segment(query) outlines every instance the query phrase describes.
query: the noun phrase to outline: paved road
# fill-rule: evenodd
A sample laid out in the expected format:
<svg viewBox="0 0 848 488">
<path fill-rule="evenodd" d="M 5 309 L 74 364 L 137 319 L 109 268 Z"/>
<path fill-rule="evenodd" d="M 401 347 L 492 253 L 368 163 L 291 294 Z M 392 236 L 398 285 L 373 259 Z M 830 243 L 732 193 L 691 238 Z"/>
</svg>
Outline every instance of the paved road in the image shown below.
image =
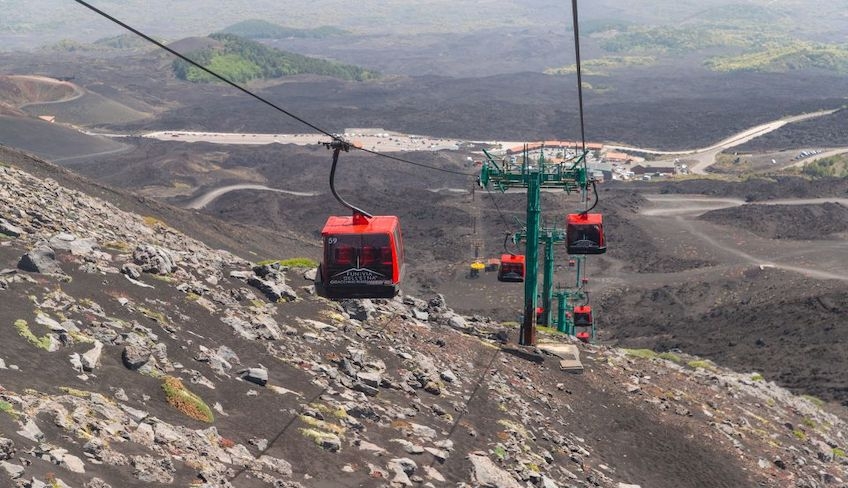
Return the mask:
<svg viewBox="0 0 848 488">
<path fill-rule="evenodd" d="M 194 199 L 184 207 L 194 209 L 199 209 L 203 208 L 216 199 L 225 194 L 233 191 L 244 190 L 269 191 L 307 197 L 316 196 L 320 194 L 319 192 L 301 192 L 278 189 L 256 184 L 238 184 L 214 189 Z"/>
<path fill-rule="evenodd" d="M 606 148 L 624 151 L 633 151 L 651 154 L 674 156 L 684 156 L 688 159 L 696 159 L 697 163 L 689 168 L 690 172 L 696 174 L 705 174 L 705 169 L 714 163 L 716 155 L 725 150 L 742 144 L 760 136 L 778 129 L 788 124 L 823 116 L 835 113 L 839 109 L 831 109 L 788 117 L 758 125 L 742 131 L 708 147 L 681 151 L 664 151 L 626 146 L 607 145 Z M 668 162 L 655 162 L 656 165 L 664 165 Z"/>
</svg>

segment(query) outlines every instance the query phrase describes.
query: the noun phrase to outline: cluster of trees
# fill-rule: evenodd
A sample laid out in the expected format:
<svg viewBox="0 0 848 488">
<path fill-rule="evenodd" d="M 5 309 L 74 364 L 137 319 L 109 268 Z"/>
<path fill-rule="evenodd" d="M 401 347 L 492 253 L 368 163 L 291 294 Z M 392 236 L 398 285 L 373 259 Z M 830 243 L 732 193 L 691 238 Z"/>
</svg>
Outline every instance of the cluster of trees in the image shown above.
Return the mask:
<svg viewBox="0 0 848 488">
<path fill-rule="evenodd" d="M 681 28 L 663 26 L 655 27 L 638 27 L 634 26 L 611 37 L 601 42 L 601 47 L 610 52 L 651 52 L 658 51 L 665 52 L 670 51 L 675 52 L 699 50 L 713 47 L 732 46 L 738 46 L 746 41 L 737 38 L 735 31 L 724 31 L 699 27 Z"/>
<path fill-rule="evenodd" d="M 784 72 L 792 70 L 815 69 L 820 69 L 840 73 L 848 73 L 848 49 L 840 45 L 815 44 L 803 42 L 797 42 L 791 44 L 773 47 L 756 52 L 730 57 L 713 58 L 707 62 L 707 67 L 716 71 L 736 71 L 740 70 L 770 72 Z"/>
<path fill-rule="evenodd" d="M 208 36 L 220 42 L 220 47 L 209 48 L 189 53 L 188 57 L 203 66 L 218 73 L 232 81 L 241 83 L 256 79 L 267 79 L 300 74 L 313 74 L 329 76 L 346 80 L 364 81 L 378 77 L 378 73 L 355 66 L 337 63 L 273 49 L 253 41 L 230 34 L 219 33 Z M 181 79 L 199 83 L 215 81 L 215 77 L 178 58 L 172 65 L 175 75 Z"/>
<path fill-rule="evenodd" d="M 848 156 L 844 155 L 840 155 L 821 159 L 807 164 L 801 170 L 802 174 L 815 178 L 836 177 L 841 178 L 848 177 Z"/>
<path fill-rule="evenodd" d="M 651 65 L 656 62 L 656 58 L 649 56 L 607 56 L 599 58 L 587 60 L 581 64 L 582 73 L 585 75 L 604 76 L 611 70 L 624 67 L 641 66 Z M 576 64 L 572 64 L 557 68 L 549 68 L 545 70 L 545 74 L 556 75 L 570 75 L 576 73 Z"/>
<path fill-rule="evenodd" d="M 312 29 L 301 29 L 285 27 L 263 20 L 255 19 L 240 22 L 232 25 L 222 30 L 222 33 L 230 34 L 249 39 L 276 39 L 299 38 L 323 38 L 346 35 L 350 32 L 331 26 L 323 26 Z"/>
</svg>

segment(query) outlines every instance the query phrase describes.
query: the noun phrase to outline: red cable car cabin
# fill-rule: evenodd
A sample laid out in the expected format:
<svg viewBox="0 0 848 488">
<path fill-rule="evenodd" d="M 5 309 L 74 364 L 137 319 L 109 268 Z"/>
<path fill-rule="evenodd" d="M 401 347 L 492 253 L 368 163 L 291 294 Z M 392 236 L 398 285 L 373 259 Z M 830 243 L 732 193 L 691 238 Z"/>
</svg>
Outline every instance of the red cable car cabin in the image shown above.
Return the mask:
<svg viewBox="0 0 848 488">
<path fill-rule="evenodd" d="M 498 280 L 505 282 L 523 282 L 525 275 L 525 255 L 502 254 L 501 258 L 501 262 L 498 274 Z"/>
<path fill-rule="evenodd" d="M 578 306 L 574 307 L 574 327 L 593 327 L 593 317 L 592 313 L 591 306 L 585 305 L 583 306 Z"/>
<path fill-rule="evenodd" d="M 360 214 L 349 217 L 333 216 L 329 217 L 322 231 L 324 250 L 323 260 L 316 278 L 316 292 L 320 295 L 331 299 L 348 298 L 391 298 L 396 295 L 403 272 L 403 251 L 401 231 L 398 218 L 394 216 L 380 216 L 366 217 Z"/>
<path fill-rule="evenodd" d="M 585 330 L 577 331 L 575 335 L 580 341 L 588 343 L 593 333 L 592 329 L 594 325 L 592 311 L 590 306 L 585 305 L 583 306 L 578 306 L 574 307 L 573 322 L 575 328 L 588 328 L 591 330 Z"/>
<path fill-rule="evenodd" d="M 600 254 L 605 253 L 606 249 L 602 214 L 579 213 L 581 214 L 568 214 L 567 219 L 566 231 L 567 249 L 568 254 L 576 255 L 585 254 Z"/>
</svg>

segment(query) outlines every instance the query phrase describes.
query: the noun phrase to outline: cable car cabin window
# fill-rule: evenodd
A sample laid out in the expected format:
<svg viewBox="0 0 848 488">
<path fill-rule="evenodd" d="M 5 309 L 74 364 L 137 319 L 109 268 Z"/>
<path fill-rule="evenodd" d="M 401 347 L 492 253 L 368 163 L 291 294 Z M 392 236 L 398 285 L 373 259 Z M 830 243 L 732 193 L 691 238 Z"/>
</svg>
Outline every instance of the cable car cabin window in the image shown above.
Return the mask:
<svg viewBox="0 0 848 488">
<path fill-rule="evenodd" d="M 567 252 L 570 254 L 598 254 L 605 253 L 606 247 L 601 214 L 569 214 L 567 220 L 566 232 L 567 246 Z"/>
<path fill-rule="evenodd" d="M 585 313 L 576 313 L 574 316 L 574 325 L 577 327 L 588 327 L 592 326 L 592 318 L 591 314 Z"/>
<path fill-rule="evenodd" d="M 374 265 L 378 262 L 382 262 L 382 260 L 378 259 L 382 253 L 382 247 L 378 248 L 372 246 L 364 245 L 363 246 L 360 251 L 360 265 L 365 267 Z"/>
<path fill-rule="evenodd" d="M 590 306 L 579 306 L 574 308 L 574 325 L 577 327 L 590 327 L 593 325 L 593 321 L 592 310 Z"/>
<path fill-rule="evenodd" d="M 404 262 L 404 250 L 401 231 L 398 225 L 393 232 L 394 241 L 397 254 L 397 262 L 399 267 L 402 267 Z M 389 254 L 388 260 L 391 260 L 390 253 L 391 255 L 391 247 L 388 248 Z M 386 258 L 386 254 L 384 254 L 384 261 Z"/>
<path fill-rule="evenodd" d="M 357 281 L 360 277 L 367 282 L 374 282 L 374 281 L 391 283 L 393 275 L 393 263 L 390 239 L 387 234 L 352 234 L 350 235 L 332 235 L 325 238 L 326 273 L 331 282 L 343 279 L 342 275 L 349 270 L 361 270 L 365 272 L 357 274 Z"/>
<path fill-rule="evenodd" d="M 340 266 L 348 266 L 353 263 L 354 255 L 354 248 L 349 245 L 341 244 L 333 247 L 332 254 L 333 258 L 332 262 Z"/>
</svg>

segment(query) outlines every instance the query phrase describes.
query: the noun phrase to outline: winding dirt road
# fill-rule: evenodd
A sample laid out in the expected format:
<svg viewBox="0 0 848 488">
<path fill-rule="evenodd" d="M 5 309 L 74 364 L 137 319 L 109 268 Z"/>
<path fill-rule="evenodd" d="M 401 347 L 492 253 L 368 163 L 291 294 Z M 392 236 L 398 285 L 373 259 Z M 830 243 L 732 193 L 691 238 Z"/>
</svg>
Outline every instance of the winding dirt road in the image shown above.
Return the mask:
<svg viewBox="0 0 848 488">
<path fill-rule="evenodd" d="M 238 184 L 217 188 L 203 194 L 189 202 L 185 207 L 191 209 L 199 209 L 203 208 L 216 199 L 225 194 L 234 191 L 244 190 L 269 191 L 287 194 L 297 196 L 310 197 L 319 195 L 319 192 L 301 192 L 285 190 L 254 184 Z"/>
<path fill-rule="evenodd" d="M 848 281 L 848 267 L 828 261 L 825 256 L 833 256 L 837 253 L 848 253 L 848 244 L 842 242 L 810 240 L 804 242 L 801 250 L 786 252 L 793 244 L 772 241 L 770 247 L 775 253 L 765 256 L 758 246 L 749 245 L 743 249 L 730 236 L 720 232 L 709 232 L 708 224 L 695 220 L 698 216 L 708 211 L 738 206 L 747 204 L 744 200 L 725 198 L 695 197 L 684 195 L 644 195 L 652 206 L 639 211 L 642 215 L 664 219 L 663 224 L 677 227 L 726 256 L 731 254 L 743 263 L 763 268 L 770 267 L 798 273 L 816 279 Z M 788 199 L 772 200 L 753 203 L 757 205 L 805 205 L 829 203 L 837 203 L 848 206 L 848 198 L 837 198 Z M 814 257 L 814 265 L 797 266 L 799 255 Z"/>
</svg>

